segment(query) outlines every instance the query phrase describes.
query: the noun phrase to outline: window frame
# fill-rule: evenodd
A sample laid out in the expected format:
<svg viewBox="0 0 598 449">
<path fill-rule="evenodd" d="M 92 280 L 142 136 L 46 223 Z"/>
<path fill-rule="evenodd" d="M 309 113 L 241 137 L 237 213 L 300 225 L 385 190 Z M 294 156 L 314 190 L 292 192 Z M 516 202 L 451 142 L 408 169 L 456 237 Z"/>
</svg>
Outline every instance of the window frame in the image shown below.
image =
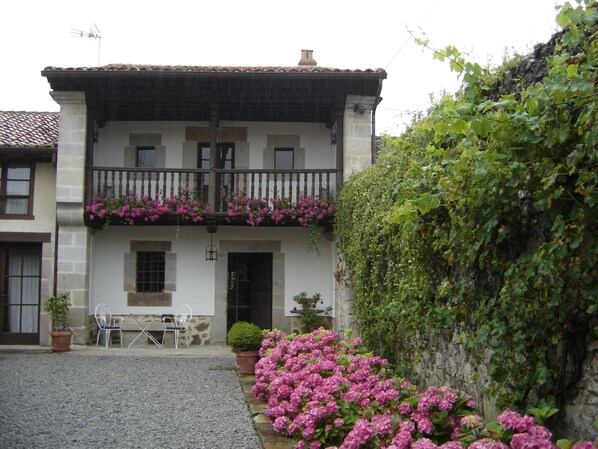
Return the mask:
<svg viewBox="0 0 598 449">
<path fill-rule="evenodd" d="M 136 146 L 135 149 L 135 167 L 138 168 L 146 168 L 150 169 L 152 168 L 156 168 L 156 161 L 157 155 L 155 146 L 145 145 L 147 146 Z M 149 151 L 150 149 L 153 153 L 153 164 L 150 166 L 140 166 L 139 163 L 140 162 L 139 155 L 141 151 Z"/>
<path fill-rule="evenodd" d="M 235 154 L 236 152 L 234 143 L 217 143 L 217 167 L 212 167 L 218 169 L 225 169 L 226 163 L 230 161 L 230 169 L 235 169 Z M 199 142 L 198 147 L 197 168 L 204 169 L 211 169 L 210 164 L 210 157 L 206 158 L 203 158 L 203 149 L 210 149 L 210 144 L 205 142 Z M 222 158 L 222 154 L 225 149 L 231 149 L 231 155 L 223 160 Z M 222 160 L 225 164 L 221 164 Z"/>
<path fill-rule="evenodd" d="M 35 162 L 33 161 L 9 159 L 0 159 L 0 218 L 5 219 L 33 219 L 33 202 L 34 194 L 35 172 Z M 9 168 L 29 168 L 29 189 L 27 195 L 7 195 L 8 180 L 8 172 Z M 6 208 L 7 200 L 12 198 L 19 199 L 27 199 L 27 213 L 7 213 Z"/>
<path fill-rule="evenodd" d="M 164 251 L 138 251 L 136 254 L 135 279 L 135 289 L 136 293 L 163 293 L 165 290 L 166 266 L 166 255 Z"/>
<path fill-rule="evenodd" d="M 274 169 L 277 170 L 294 170 L 295 168 L 295 149 L 292 147 L 275 147 L 274 150 Z M 278 161 L 277 155 L 280 153 L 288 153 L 290 152 L 292 156 L 291 162 L 292 160 L 291 166 L 290 168 L 284 167 L 283 168 L 279 167 L 277 163 Z"/>
</svg>

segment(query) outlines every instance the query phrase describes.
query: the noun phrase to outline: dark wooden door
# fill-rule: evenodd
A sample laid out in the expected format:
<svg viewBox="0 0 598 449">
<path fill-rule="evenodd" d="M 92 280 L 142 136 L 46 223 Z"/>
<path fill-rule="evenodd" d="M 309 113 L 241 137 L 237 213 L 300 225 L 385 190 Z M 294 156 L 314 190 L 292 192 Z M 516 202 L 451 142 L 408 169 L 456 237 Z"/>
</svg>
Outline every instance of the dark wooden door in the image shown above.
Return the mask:
<svg viewBox="0 0 598 449">
<path fill-rule="evenodd" d="M 41 245 L 17 243 L 12 244 L 0 243 L 0 344 L 39 344 L 40 285 L 41 274 Z"/>
<path fill-rule="evenodd" d="M 228 253 L 227 314 L 227 330 L 237 321 L 247 321 L 255 324 L 264 330 L 272 327 L 272 253 Z"/>
</svg>

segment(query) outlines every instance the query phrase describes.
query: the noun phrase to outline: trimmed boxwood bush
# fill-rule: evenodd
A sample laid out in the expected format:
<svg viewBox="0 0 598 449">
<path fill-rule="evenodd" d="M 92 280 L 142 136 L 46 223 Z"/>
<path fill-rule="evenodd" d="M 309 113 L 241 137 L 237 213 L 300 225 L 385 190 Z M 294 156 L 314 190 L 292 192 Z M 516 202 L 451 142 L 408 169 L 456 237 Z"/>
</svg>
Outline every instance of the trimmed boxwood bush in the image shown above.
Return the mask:
<svg viewBox="0 0 598 449">
<path fill-rule="evenodd" d="M 234 324 L 228 332 L 227 339 L 228 345 L 230 345 L 233 352 L 253 351 L 257 351 L 260 349 L 263 337 L 262 330 L 254 324 L 243 321 L 239 321 Z"/>
</svg>

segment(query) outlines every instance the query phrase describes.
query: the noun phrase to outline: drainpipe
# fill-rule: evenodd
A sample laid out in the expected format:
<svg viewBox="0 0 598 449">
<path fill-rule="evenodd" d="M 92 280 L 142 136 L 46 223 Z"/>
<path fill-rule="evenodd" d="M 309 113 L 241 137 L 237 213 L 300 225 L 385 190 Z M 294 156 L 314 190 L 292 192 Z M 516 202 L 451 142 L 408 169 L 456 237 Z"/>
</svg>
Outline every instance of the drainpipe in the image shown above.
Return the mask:
<svg viewBox="0 0 598 449">
<path fill-rule="evenodd" d="M 54 236 L 55 240 L 54 261 L 53 286 L 53 295 L 56 296 L 57 294 L 57 289 L 58 267 L 57 265 L 58 261 L 58 242 L 59 228 L 58 217 L 56 217 L 55 226 L 55 232 Z"/>
</svg>

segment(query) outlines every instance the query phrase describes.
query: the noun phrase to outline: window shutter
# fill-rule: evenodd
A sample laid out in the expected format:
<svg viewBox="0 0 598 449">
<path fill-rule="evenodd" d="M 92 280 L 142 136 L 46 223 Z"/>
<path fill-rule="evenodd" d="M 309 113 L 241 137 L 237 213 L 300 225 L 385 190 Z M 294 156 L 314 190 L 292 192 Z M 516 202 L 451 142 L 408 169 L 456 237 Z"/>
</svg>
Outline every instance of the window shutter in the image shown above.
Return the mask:
<svg viewBox="0 0 598 449">
<path fill-rule="evenodd" d="M 194 169 L 198 167 L 198 146 L 197 142 L 193 141 L 184 141 L 183 144 L 183 154 L 182 167 L 186 169 Z"/>
<path fill-rule="evenodd" d="M 305 169 L 305 148 L 294 148 L 294 168 L 297 169 Z"/>
<path fill-rule="evenodd" d="M 249 142 L 235 142 L 235 169 L 249 169 Z"/>
<path fill-rule="evenodd" d="M 124 150 L 124 167 L 131 168 L 136 166 L 136 147 L 134 146 L 127 146 Z"/>
<path fill-rule="evenodd" d="M 266 169 L 274 169 L 274 147 L 265 147 L 263 153 L 263 168 Z"/>
<path fill-rule="evenodd" d="M 163 146 L 156 146 L 155 149 L 155 168 L 165 168 L 166 164 L 165 160 L 166 158 L 166 148 Z"/>
</svg>

